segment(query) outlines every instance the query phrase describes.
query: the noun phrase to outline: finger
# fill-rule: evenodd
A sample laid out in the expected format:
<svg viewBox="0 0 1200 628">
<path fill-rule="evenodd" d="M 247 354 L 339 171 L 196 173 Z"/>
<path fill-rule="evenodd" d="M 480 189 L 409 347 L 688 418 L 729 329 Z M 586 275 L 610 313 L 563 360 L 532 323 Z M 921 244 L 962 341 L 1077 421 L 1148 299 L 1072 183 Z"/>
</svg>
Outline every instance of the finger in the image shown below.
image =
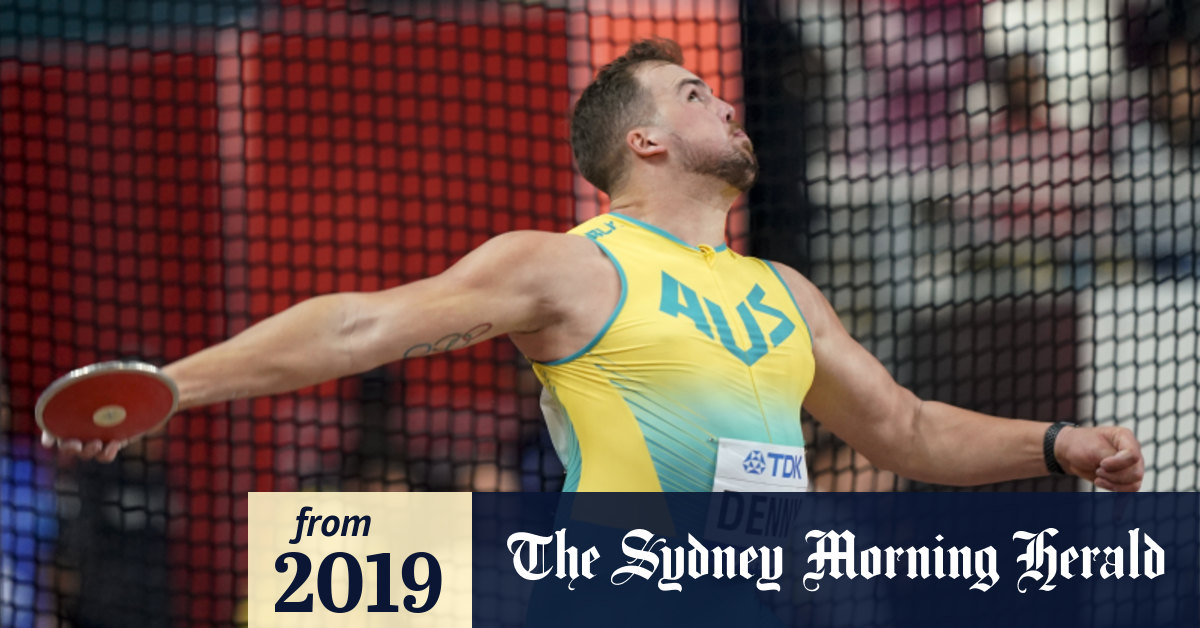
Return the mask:
<svg viewBox="0 0 1200 628">
<path fill-rule="evenodd" d="M 50 433 L 43 431 L 41 434 L 41 443 L 43 447 L 48 448 L 53 448 L 57 444 L 57 440 Z"/>
<path fill-rule="evenodd" d="M 1113 491 L 1117 489 L 1114 484 L 1106 479 L 1097 477 L 1094 482 L 1096 487 L 1104 490 Z"/>
<path fill-rule="evenodd" d="M 1130 430 L 1122 428 L 1118 428 L 1113 437 L 1112 441 L 1114 446 L 1119 450 L 1125 451 L 1140 452 L 1140 444 L 1134 434 Z"/>
<path fill-rule="evenodd" d="M 1141 456 L 1135 455 L 1131 450 L 1122 450 L 1101 460 L 1100 464 L 1100 468 L 1107 471 L 1116 471 L 1135 466 Z"/>
<path fill-rule="evenodd" d="M 111 462 L 115 459 L 119 452 L 125 445 L 125 441 L 113 441 L 105 445 L 98 457 L 96 458 L 102 462 Z"/>
<path fill-rule="evenodd" d="M 81 441 L 74 439 L 62 441 L 59 442 L 59 449 L 65 453 L 78 455 L 82 450 L 83 446 Z"/>
<path fill-rule="evenodd" d="M 1111 442 L 1115 449 L 1117 454 L 1124 452 L 1133 457 L 1139 459 L 1142 457 L 1141 446 L 1135 435 L 1129 430 L 1125 428 L 1117 428 L 1111 435 Z"/>
<path fill-rule="evenodd" d="M 1098 469 L 1095 476 L 1114 484 L 1128 484 L 1140 482 L 1143 476 L 1143 471 L 1139 466 L 1135 465 L 1116 471 L 1111 471 L 1103 469 Z"/>
<path fill-rule="evenodd" d="M 85 459 L 93 459 L 103 448 L 103 443 L 98 440 L 92 440 L 83 446 L 80 456 Z"/>
</svg>

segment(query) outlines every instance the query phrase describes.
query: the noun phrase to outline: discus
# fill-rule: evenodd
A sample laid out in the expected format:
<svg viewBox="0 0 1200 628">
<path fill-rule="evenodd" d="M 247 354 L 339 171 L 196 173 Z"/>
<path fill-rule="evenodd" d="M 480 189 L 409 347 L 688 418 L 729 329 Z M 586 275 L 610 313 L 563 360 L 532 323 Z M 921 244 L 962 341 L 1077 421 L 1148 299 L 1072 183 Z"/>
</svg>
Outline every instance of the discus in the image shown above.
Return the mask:
<svg viewBox="0 0 1200 628">
<path fill-rule="evenodd" d="M 126 441 L 142 435 L 162 425 L 177 410 L 179 394 L 174 382 L 154 365 L 133 361 L 109 361 L 78 368 L 54 381 L 40 396 L 35 407 L 35 417 L 38 425 L 44 432 L 57 439 L 88 442 L 98 440 L 103 442 Z"/>
</svg>

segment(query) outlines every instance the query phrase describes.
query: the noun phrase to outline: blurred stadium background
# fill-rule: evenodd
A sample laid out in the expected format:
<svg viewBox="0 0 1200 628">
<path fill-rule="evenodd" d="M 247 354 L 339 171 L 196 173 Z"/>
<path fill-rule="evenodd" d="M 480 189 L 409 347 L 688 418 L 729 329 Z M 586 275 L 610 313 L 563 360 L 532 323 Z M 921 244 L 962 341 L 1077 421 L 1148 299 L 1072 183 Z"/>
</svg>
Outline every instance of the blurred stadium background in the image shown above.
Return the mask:
<svg viewBox="0 0 1200 628">
<path fill-rule="evenodd" d="M 1147 490 L 1197 489 L 1197 231 L 1200 224 L 1200 6 L 1189 0 L 678 0 L 525 2 L 362 0 L 9 0 L 0 3 L 0 429 L 0 626 L 229 625 L 245 592 L 246 491 L 323 490 L 558 490 L 563 473 L 541 425 L 536 381 L 508 342 L 489 343 L 455 355 L 415 360 L 294 394 L 186 413 L 109 465 L 60 461 L 37 445 L 34 400 L 53 379 L 81 364 L 129 356 L 166 364 L 304 298 L 333 290 L 375 290 L 436 273 L 492 235 L 512 229 L 564 230 L 604 208 L 604 200 L 574 172 L 566 139 L 566 111 L 597 69 L 636 39 L 659 34 L 682 43 L 688 65 L 743 113 L 764 167 L 759 184 L 735 210 L 728 235 L 735 249 L 795 265 L 824 289 L 850 331 L 920 395 L 1004 415 L 1129 426 L 1147 454 Z M 942 490 L 882 473 L 810 422 L 811 467 L 818 490 Z M 983 490 L 1078 490 L 1072 481 L 1046 478 Z"/>
</svg>

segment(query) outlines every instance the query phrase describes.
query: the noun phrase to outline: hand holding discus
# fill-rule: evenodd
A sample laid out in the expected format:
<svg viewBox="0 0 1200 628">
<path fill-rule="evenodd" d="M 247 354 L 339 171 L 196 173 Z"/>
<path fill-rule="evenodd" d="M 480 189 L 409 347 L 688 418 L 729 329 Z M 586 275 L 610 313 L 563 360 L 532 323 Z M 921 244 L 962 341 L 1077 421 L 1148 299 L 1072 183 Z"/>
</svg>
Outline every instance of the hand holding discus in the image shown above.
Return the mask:
<svg viewBox="0 0 1200 628">
<path fill-rule="evenodd" d="M 48 448 L 58 444 L 61 450 L 77 454 L 86 459 L 96 458 L 106 462 L 112 461 L 124 445 L 162 426 L 178 409 L 179 395 L 175 382 L 154 365 L 133 361 L 109 361 L 95 364 L 76 369 L 54 381 L 39 397 L 35 410 L 35 418 L 42 431 L 42 444 Z"/>
</svg>

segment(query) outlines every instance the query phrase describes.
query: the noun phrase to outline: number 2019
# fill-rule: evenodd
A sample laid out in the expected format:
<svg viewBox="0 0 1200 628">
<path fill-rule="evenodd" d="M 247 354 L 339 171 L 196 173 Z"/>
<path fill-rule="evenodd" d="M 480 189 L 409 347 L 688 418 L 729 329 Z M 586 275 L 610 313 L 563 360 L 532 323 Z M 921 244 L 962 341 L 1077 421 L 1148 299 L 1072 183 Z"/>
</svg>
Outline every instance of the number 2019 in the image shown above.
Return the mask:
<svg viewBox="0 0 1200 628">
<path fill-rule="evenodd" d="M 326 556 L 319 565 L 316 579 L 318 597 L 326 610 L 336 613 L 349 612 L 357 606 L 362 597 L 363 581 L 362 567 L 355 556 L 342 552 L 335 552 Z M 403 600 L 404 610 L 413 613 L 423 613 L 433 608 L 439 598 L 442 580 L 439 564 L 434 556 L 423 551 L 408 555 L 401 567 L 401 577 L 406 588 L 414 592 L 429 590 L 424 603 L 418 605 L 416 595 L 406 595 Z M 289 571 L 288 558 L 296 561 L 296 573 L 290 585 L 275 604 L 275 613 L 313 612 L 313 596 L 310 592 L 303 600 L 288 600 L 307 580 L 312 568 L 310 558 L 302 552 L 286 552 L 275 560 L 275 569 L 279 574 Z M 367 607 L 367 612 L 399 612 L 399 606 L 391 603 L 391 556 L 388 552 L 366 556 L 368 562 L 376 565 L 376 602 Z M 332 575 L 335 563 L 339 560 L 345 561 L 348 577 L 348 590 L 344 605 L 338 606 L 333 599 Z M 427 563 L 428 575 L 423 581 L 417 581 L 416 568 L 418 560 L 423 560 Z"/>
</svg>

